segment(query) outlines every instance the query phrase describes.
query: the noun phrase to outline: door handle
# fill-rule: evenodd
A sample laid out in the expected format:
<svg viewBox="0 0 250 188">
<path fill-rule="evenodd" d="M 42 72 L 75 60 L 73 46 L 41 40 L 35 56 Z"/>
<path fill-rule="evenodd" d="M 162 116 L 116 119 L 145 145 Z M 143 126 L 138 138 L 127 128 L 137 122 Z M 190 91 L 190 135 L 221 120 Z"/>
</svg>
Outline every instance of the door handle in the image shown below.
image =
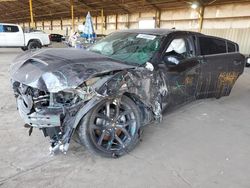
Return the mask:
<svg viewBox="0 0 250 188">
<path fill-rule="evenodd" d="M 218 69 L 218 70 L 222 70 L 224 67 L 223 66 L 219 66 Z"/>
<path fill-rule="evenodd" d="M 198 62 L 201 64 L 205 64 L 207 62 L 203 59 L 198 59 Z"/>
<path fill-rule="evenodd" d="M 237 66 L 241 64 L 242 62 L 239 60 L 235 60 L 234 59 L 233 64 Z"/>
</svg>

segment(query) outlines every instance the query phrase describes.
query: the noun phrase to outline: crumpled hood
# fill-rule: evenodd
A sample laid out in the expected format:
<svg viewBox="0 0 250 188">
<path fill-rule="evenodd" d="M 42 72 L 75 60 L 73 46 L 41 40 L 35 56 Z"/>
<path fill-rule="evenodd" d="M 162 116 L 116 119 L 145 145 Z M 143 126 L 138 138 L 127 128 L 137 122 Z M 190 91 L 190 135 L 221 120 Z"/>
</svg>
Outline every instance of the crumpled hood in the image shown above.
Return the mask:
<svg viewBox="0 0 250 188">
<path fill-rule="evenodd" d="M 60 49 L 43 49 L 38 51 L 25 53 L 15 59 L 10 69 L 11 77 L 13 81 L 17 81 L 21 83 L 44 91 L 55 92 L 70 88 L 75 88 L 85 81 L 100 74 L 127 69 L 133 68 L 136 66 L 128 65 L 123 63 L 109 58 L 105 56 L 84 50 L 67 48 L 62 48 Z"/>
</svg>

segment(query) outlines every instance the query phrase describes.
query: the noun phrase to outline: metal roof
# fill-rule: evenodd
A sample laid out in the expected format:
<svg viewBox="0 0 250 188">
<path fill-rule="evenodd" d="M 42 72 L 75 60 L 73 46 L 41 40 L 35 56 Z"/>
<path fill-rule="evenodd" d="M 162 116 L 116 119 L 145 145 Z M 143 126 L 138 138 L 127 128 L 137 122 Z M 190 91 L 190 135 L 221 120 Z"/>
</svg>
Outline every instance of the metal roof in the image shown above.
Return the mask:
<svg viewBox="0 0 250 188">
<path fill-rule="evenodd" d="M 171 33 L 179 33 L 177 32 L 186 33 L 184 32 L 188 33 L 192 33 L 197 35 L 201 35 L 201 33 L 197 32 L 185 31 L 181 30 L 169 29 L 162 29 L 159 28 L 155 29 L 137 29 L 121 30 L 116 32 L 121 32 L 136 33 L 148 34 L 157 35 L 167 35 Z"/>
<path fill-rule="evenodd" d="M 156 10 L 184 8 L 189 8 L 191 4 L 194 0 L 74 0 L 74 13 L 75 17 L 85 16 L 88 11 L 91 11 L 92 16 L 101 16 L 101 9 L 105 10 L 104 11 L 104 15 L 119 14 L 129 14 L 137 12 L 142 12 Z M 52 20 L 71 17 L 70 0 L 33 0 L 33 6 L 34 20 L 37 21 L 48 20 Z M 0 22 L 10 22 L 14 23 L 19 22 L 25 22 L 30 21 L 29 0 L 0 0 L 0 8 L 1 12 L 0 17 Z M 250 2 L 250 0 L 198 0 L 203 4 L 207 6 L 214 5 L 235 3 L 244 2 Z"/>
</svg>

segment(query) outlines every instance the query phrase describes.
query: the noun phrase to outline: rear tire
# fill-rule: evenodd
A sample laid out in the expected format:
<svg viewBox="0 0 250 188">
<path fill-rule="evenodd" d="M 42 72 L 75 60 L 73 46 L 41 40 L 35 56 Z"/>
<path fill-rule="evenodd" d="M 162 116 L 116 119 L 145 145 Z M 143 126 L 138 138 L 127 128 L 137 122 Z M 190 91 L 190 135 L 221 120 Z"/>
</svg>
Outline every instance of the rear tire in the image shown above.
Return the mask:
<svg viewBox="0 0 250 188">
<path fill-rule="evenodd" d="M 137 143 L 138 143 L 140 126 L 141 125 L 140 118 L 139 110 L 135 103 L 129 98 L 125 96 L 122 96 L 119 105 L 116 99 L 114 100 L 103 100 L 98 104 L 90 111 L 85 115 L 81 121 L 77 130 L 79 137 L 80 143 L 86 147 L 90 152 L 106 157 L 118 157 L 123 155 L 133 150 Z"/>
<path fill-rule="evenodd" d="M 37 41 L 32 41 L 30 42 L 29 43 L 27 48 L 29 49 L 27 50 L 39 49 L 43 46 Z"/>
</svg>

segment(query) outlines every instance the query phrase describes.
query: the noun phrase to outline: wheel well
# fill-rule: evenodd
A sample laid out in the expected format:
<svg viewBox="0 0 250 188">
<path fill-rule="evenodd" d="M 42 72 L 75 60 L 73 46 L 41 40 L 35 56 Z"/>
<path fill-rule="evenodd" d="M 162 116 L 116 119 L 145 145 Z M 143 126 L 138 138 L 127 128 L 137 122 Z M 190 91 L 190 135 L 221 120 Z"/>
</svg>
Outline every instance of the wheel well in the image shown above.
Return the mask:
<svg viewBox="0 0 250 188">
<path fill-rule="evenodd" d="M 142 125 L 145 125 L 151 122 L 153 118 L 153 114 L 151 109 L 140 99 L 140 97 L 135 94 L 130 93 L 127 92 L 123 94 L 128 97 L 137 105 L 139 110 L 140 110 L 141 118 Z"/>
<path fill-rule="evenodd" d="M 138 107 L 140 114 L 140 118 L 142 126 L 143 126 L 149 123 L 153 120 L 153 113 L 151 109 L 145 104 L 142 101 L 136 94 L 134 94 L 126 92 L 126 93 L 122 94 L 124 95 L 131 99 Z M 93 109 L 100 101 L 99 101 L 93 105 L 89 108 L 87 112 L 81 115 L 81 116 L 75 125 L 75 129 L 79 129 L 78 128 L 80 124 L 80 123 L 86 115 L 88 111 L 89 111 Z"/>
<path fill-rule="evenodd" d="M 37 42 L 41 45 L 42 45 L 39 39 L 30 39 L 28 43 L 28 45 L 32 42 Z"/>
</svg>

